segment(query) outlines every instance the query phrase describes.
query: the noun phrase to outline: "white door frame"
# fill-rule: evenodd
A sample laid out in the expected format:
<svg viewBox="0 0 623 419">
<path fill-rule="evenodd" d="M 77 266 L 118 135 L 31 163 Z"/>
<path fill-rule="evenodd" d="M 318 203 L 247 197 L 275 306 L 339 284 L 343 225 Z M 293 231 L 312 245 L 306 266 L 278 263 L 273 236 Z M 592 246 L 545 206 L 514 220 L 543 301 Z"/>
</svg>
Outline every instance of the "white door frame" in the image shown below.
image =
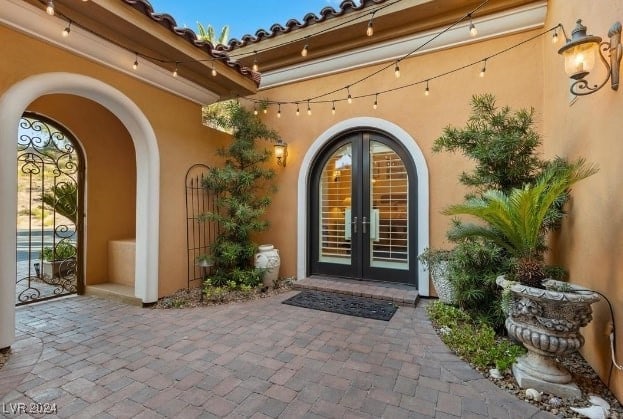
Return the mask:
<svg viewBox="0 0 623 419">
<path fill-rule="evenodd" d="M 417 175 L 417 255 L 421 254 L 429 245 L 429 185 L 428 170 L 425 158 L 416 141 L 405 130 L 390 122 L 382 119 L 370 117 L 357 117 L 339 122 L 328 129 L 317 138 L 308 149 L 301 163 L 298 180 L 297 255 L 297 278 L 305 278 L 308 271 L 308 245 L 307 228 L 309 220 L 308 195 L 311 169 L 311 165 L 324 145 L 341 133 L 351 129 L 361 129 L 372 128 L 385 132 L 394 138 L 404 147 L 414 164 Z M 428 272 L 418 259 L 418 293 L 423 296 L 429 296 L 429 285 Z"/>
<path fill-rule="evenodd" d="M 135 147 L 137 184 L 136 209 L 136 241 L 135 296 L 147 303 L 156 301 L 158 296 L 159 205 L 159 151 L 155 134 L 147 118 L 136 104 L 120 91 L 96 79 L 84 75 L 62 72 L 33 75 L 11 86 L 0 98 L 0 348 L 9 347 L 15 340 L 16 251 L 17 182 L 16 143 L 20 118 L 30 103 L 42 96 L 52 94 L 69 94 L 87 98 L 105 107 L 119 119 L 128 131 Z"/>
</svg>

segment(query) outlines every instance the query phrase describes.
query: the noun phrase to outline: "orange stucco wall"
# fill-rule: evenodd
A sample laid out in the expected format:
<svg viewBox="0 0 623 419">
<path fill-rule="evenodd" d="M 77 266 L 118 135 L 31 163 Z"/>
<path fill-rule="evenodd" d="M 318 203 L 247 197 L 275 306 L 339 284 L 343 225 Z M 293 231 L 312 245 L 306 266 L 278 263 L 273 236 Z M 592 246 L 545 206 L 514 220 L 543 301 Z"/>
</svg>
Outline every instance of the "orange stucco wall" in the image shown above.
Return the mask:
<svg viewBox="0 0 623 419">
<path fill-rule="evenodd" d="M 29 110 L 42 114 L 62 123 L 79 141 L 85 154 L 86 164 L 86 177 L 85 187 L 86 205 L 85 280 L 86 285 L 108 282 L 107 263 L 107 249 L 109 240 L 135 237 L 136 168 L 134 148 L 128 132 L 116 117 L 103 107 L 89 100 L 75 96 L 65 95 L 48 95 L 38 99 L 29 106 Z"/>
<path fill-rule="evenodd" d="M 287 166 L 279 169 L 279 190 L 274 199 L 269 216 L 273 228 L 262 236 L 263 241 L 274 243 L 281 251 L 282 275 L 296 275 L 296 262 L 297 184 L 301 161 L 310 145 L 326 130 L 340 121 L 355 117 L 370 116 L 390 121 L 408 132 L 417 142 L 425 157 L 429 169 L 430 205 L 430 244 L 434 247 L 443 247 L 446 243 L 445 233 L 450 220 L 439 213 L 444 207 L 461 199 L 465 191 L 458 181 L 459 174 L 470 166 L 463 156 L 445 153 L 433 154 L 431 150 L 433 142 L 447 125 L 463 126 L 469 116 L 471 95 L 490 92 L 495 94 L 500 105 L 542 108 L 542 79 L 541 62 L 543 43 L 536 41 L 487 62 L 486 78 L 479 78 L 481 63 L 429 83 L 430 95 L 424 96 L 425 85 L 419 85 L 379 96 L 377 110 L 372 109 L 374 97 L 354 100 L 351 105 L 344 101 L 336 103 L 336 115 L 331 114 L 332 103 L 312 105 L 312 116 L 307 115 L 305 102 L 300 104 L 301 114 L 296 117 L 294 104 L 281 106 L 282 118 L 277 118 L 277 109 L 272 109 L 263 117 L 266 123 L 275 128 L 289 145 Z M 392 67 L 350 90 L 353 96 L 367 94 L 422 80 L 478 60 L 531 36 L 537 32 L 530 32 L 411 58 L 400 63 L 401 77 L 396 80 Z M 343 87 L 379 68 L 375 66 L 275 88 L 262 92 L 257 96 L 275 101 L 299 100 Z M 328 100 L 346 98 L 346 90 L 334 96 L 327 96 Z"/>
<path fill-rule="evenodd" d="M 95 78 L 121 91 L 137 105 L 149 120 L 157 138 L 160 158 L 160 200 L 159 296 L 165 296 L 187 285 L 185 201 L 184 178 L 188 167 L 197 162 L 212 164 L 215 158 L 214 147 L 221 144 L 228 136 L 201 125 L 201 106 L 109 68 L 53 47 L 45 43 L 4 27 L 0 27 L 0 38 L 2 42 L 3 63 L 0 80 L 0 95 L 17 82 L 32 75 L 62 71 L 81 74 Z M 95 236 L 88 239 L 103 241 Z M 98 232 L 86 232 L 96 236 Z M 63 118 L 59 118 L 59 123 L 64 123 Z"/>
<path fill-rule="evenodd" d="M 596 290 L 606 295 L 614 309 L 617 331 L 618 363 L 623 362 L 623 294 L 621 285 L 623 281 L 623 221 L 621 159 L 623 152 L 621 108 L 623 110 L 623 92 L 611 90 L 610 83 L 594 94 L 580 98 L 570 105 L 568 92 L 569 84 L 565 74 L 562 57 L 552 52 L 546 52 L 543 57 L 544 87 L 544 117 L 543 132 L 546 139 L 544 150 L 547 155 L 559 155 L 570 158 L 583 157 L 599 166 L 600 172 L 574 186 L 568 215 L 554 244 L 554 260 L 568 269 L 571 281 Z M 623 20 L 623 2 L 616 0 L 600 0 L 597 8 L 594 3 L 580 0 L 556 0 L 550 2 L 547 21 L 548 28 L 562 22 L 569 35 L 579 17 L 588 28 L 588 33 L 607 38 L 607 32 L 613 22 Z M 583 332 L 586 339 L 583 354 L 606 383 L 611 366 L 609 340 L 605 333 L 610 317 L 607 303 L 601 302 L 593 305 L 594 320 Z M 609 384 L 619 400 L 623 400 L 623 372 L 613 369 Z M 589 78 L 594 84 L 599 83 L 606 77 L 597 61 L 594 73 Z M 556 47 L 562 46 L 562 40 Z"/>
</svg>

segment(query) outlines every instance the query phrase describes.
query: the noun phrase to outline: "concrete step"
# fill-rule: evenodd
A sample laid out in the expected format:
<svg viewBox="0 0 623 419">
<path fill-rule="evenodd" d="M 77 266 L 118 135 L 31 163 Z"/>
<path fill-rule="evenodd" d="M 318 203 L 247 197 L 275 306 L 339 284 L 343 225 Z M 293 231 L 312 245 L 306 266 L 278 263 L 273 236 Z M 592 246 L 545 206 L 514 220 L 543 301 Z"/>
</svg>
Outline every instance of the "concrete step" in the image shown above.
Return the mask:
<svg viewBox="0 0 623 419">
<path fill-rule="evenodd" d="M 416 288 L 404 284 L 370 281 L 363 281 L 340 278 L 313 276 L 294 281 L 294 289 L 307 289 L 331 292 L 391 301 L 398 305 L 411 306 L 415 305 L 419 294 Z"/>
<path fill-rule="evenodd" d="M 90 295 L 97 296 L 135 306 L 143 307 L 143 303 L 141 299 L 134 296 L 134 287 L 115 283 L 101 283 L 103 284 L 88 285 L 85 289 L 85 295 Z"/>
</svg>

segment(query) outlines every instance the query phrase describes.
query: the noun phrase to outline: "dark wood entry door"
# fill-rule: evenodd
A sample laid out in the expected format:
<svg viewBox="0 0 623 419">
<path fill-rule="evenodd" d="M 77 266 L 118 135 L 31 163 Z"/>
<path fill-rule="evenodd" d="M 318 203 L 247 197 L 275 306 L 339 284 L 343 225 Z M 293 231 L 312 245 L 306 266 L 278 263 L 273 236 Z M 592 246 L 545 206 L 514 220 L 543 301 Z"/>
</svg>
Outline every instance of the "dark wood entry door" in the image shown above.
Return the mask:
<svg viewBox="0 0 623 419">
<path fill-rule="evenodd" d="M 416 175 L 413 165 L 402 147 L 390 137 L 373 131 L 358 131 L 342 135 L 328 145 L 314 164 L 310 189 L 311 217 L 309 232 L 311 243 L 310 262 L 310 274 L 417 284 L 416 255 Z"/>
</svg>

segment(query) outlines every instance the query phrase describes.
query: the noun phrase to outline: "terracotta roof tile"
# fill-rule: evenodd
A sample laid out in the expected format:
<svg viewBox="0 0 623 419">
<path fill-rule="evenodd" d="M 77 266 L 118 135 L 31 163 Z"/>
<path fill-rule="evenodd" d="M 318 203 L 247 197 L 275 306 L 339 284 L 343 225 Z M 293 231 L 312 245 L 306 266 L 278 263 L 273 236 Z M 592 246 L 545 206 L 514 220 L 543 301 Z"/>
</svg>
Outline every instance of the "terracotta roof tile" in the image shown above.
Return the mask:
<svg viewBox="0 0 623 419">
<path fill-rule="evenodd" d="M 255 82 L 259 86 L 261 78 L 260 73 L 253 72 L 250 68 L 243 66 L 236 62 L 231 60 L 227 55 L 225 51 L 218 50 L 208 41 L 199 40 L 195 32 L 188 28 L 178 27 L 176 21 L 171 15 L 164 13 L 156 13 L 148 0 L 121 0 L 126 4 L 136 9 L 154 21 L 165 27 L 173 33 L 183 38 L 188 42 L 207 53 L 210 56 L 222 62 Z"/>
<path fill-rule="evenodd" d="M 298 29 L 304 28 L 313 24 L 325 22 L 329 19 L 342 16 L 350 12 L 359 11 L 372 6 L 384 3 L 389 0 L 362 0 L 358 6 L 353 0 L 343 0 L 337 10 L 329 6 L 325 7 L 319 12 L 319 16 L 313 13 L 309 13 L 304 16 L 302 23 L 295 19 L 288 20 L 284 26 L 277 23 L 272 25 L 268 31 L 264 29 L 259 29 L 254 35 L 248 34 L 244 35 L 240 40 L 234 38 L 229 41 L 227 45 L 216 45 L 215 48 L 220 51 L 227 52 L 255 43 L 261 42 L 262 40 L 272 38 L 280 34 L 288 33 Z"/>
</svg>

